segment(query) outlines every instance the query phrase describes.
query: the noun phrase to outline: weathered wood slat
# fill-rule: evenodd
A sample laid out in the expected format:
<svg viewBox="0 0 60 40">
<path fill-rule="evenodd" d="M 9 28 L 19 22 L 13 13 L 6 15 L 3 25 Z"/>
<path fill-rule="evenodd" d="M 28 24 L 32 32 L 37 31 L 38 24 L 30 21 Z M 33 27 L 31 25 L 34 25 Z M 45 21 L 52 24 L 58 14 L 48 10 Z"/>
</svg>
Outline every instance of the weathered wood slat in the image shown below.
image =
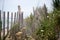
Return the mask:
<svg viewBox="0 0 60 40">
<path fill-rule="evenodd" d="M 11 14 L 11 29 L 13 25 L 13 11 Z"/>
<path fill-rule="evenodd" d="M 16 22 L 16 13 L 15 11 L 14 18 L 14 25 Z"/>
<path fill-rule="evenodd" d="M 9 32 L 9 12 L 7 12 L 7 35 Z"/>
<path fill-rule="evenodd" d="M 5 10 L 3 13 L 3 39 L 5 36 Z"/>
<path fill-rule="evenodd" d="M 1 27 L 0 29 L 0 40 L 1 40 Z M 0 11 L 0 21 L 1 19 L 1 9 Z"/>
</svg>

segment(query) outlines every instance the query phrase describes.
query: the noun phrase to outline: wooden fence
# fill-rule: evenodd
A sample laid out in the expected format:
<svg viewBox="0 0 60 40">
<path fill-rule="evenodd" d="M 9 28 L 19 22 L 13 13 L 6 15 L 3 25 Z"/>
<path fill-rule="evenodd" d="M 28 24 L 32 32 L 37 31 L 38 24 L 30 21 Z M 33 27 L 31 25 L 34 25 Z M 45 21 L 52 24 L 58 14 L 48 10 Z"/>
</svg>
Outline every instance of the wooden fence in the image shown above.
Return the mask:
<svg viewBox="0 0 60 40">
<path fill-rule="evenodd" d="M 20 23 L 21 26 L 20 27 L 23 25 L 23 13 L 20 11 L 20 6 L 18 7 L 18 12 L 13 13 L 12 11 L 11 13 L 7 12 L 7 15 L 6 15 L 6 12 L 4 11 L 3 12 L 0 10 L 0 21 L 1 19 L 4 19 L 2 20 L 2 24 L 3 26 L 2 26 L 2 31 L 1 30 L 2 38 L 4 39 L 5 36 L 9 34 L 9 31 L 12 28 L 14 24 L 16 24 L 18 22 Z M 6 24 L 7 24 L 7 27 L 6 27 Z M 10 21 L 10 19 L 12 20 Z M 1 15 L 1 14 L 3 14 Z M 6 17 L 6 16 L 8 16 Z M 2 16 L 2 17 L 1 17 Z M 7 18 L 7 19 L 6 18 Z M 6 21 L 7 20 L 7 21 Z M 10 24 L 11 24 L 11 25 Z M 9 26 L 10 25 L 10 26 Z"/>
</svg>

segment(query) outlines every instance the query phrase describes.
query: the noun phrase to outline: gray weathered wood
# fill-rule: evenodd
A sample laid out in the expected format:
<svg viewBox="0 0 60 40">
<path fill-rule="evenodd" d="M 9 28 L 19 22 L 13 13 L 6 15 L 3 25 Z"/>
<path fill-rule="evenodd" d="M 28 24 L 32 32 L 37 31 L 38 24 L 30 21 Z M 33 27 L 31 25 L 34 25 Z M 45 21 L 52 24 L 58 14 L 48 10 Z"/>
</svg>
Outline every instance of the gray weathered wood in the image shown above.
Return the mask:
<svg viewBox="0 0 60 40">
<path fill-rule="evenodd" d="M 22 29 L 23 25 L 23 12 L 21 12 L 20 15 L 20 26 Z"/>
<path fill-rule="evenodd" d="M 13 25 L 13 11 L 11 14 L 11 29 Z"/>
<path fill-rule="evenodd" d="M 15 11 L 14 18 L 14 25 L 16 22 L 16 13 Z"/>
<path fill-rule="evenodd" d="M 0 11 L 0 21 L 1 19 L 1 9 Z"/>
<path fill-rule="evenodd" d="M 5 12 L 3 12 L 3 39 L 5 36 Z"/>
<path fill-rule="evenodd" d="M 1 9 L 0 11 L 0 21 L 1 19 Z M 1 28 L 0 30 L 0 40 L 1 38 Z"/>
<path fill-rule="evenodd" d="M 9 32 L 9 12 L 7 12 L 7 35 Z"/>
</svg>

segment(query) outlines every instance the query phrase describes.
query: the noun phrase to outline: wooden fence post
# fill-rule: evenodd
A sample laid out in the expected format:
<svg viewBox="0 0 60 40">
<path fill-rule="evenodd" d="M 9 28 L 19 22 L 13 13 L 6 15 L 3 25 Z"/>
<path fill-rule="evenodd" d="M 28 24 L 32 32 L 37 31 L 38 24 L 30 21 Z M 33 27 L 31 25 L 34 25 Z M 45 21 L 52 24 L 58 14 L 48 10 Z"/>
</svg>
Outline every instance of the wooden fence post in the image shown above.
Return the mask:
<svg viewBox="0 0 60 40">
<path fill-rule="evenodd" d="M 9 12 L 7 12 L 7 35 L 9 32 Z"/>
<path fill-rule="evenodd" d="M 0 40 L 1 40 L 1 34 L 2 26 L 1 15 L 1 9 L 0 12 Z"/>
<path fill-rule="evenodd" d="M 19 15 L 17 11 L 17 22 L 19 22 Z"/>
<path fill-rule="evenodd" d="M 18 14 L 19 18 L 20 30 L 23 26 L 23 12 L 21 12 L 21 9 L 19 5 L 18 8 Z"/>
<path fill-rule="evenodd" d="M 13 20 L 13 11 L 11 14 L 11 25 L 10 32 L 10 36 L 8 37 L 12 37 L 13 33 L 12 35 L 13 30 L 12 32 Z"/>
<path fill-rule="evenodd" d="M 14 18 L 14 25 L 16 22 L 16 13 L 15 11 Z"/>
<path fill-rule="evenodd" d="M 0 28 L 0 40 L 1 40 L 1 26 Z M 0 11 L 0 21 L 1 19 L 1 9 Z"/>
<path fill-rule="evenodd" d="M 18 24 L 17 20 L 18 22 L 18 17 L 17 16 L 18 16 L 16 11 L 16 24 L 17 22 Z"/>
<path fill-rule="evenodd" d="M 0 21 L 1 19 L 1 9 L 0 11 Z"/>
<path fill-rule="evenodd" d="M 18 8 L 18 22 L 20 26 L 20 17 L 21 9 L 19 5 Z M 21 28 L 19 25 L 18 29 L 20 30 Z"/>
<path fill-rule="evenodd" d="M 13 25 L 12 26 L 13 22 L 13 11 L 11 14 L 11 29 Z"/>
<path fill-rule="evenodd" d="M 22 29 L 23 25 L 23 12 L 21 12 L 20 15 L 20 26 Z"/>
<path fill-rule="evenodd" d="M 3 39 L 5 39 L 5 10 L 3 13 Z"/>
<path fill-rule="evenodd" d="M 17 24 L 19 25 L 19 15 L 17 11 L 16 16 L 16 20 Z M 18 25 L 17 29 L 17 32 L 21 30 L 18 28 L 20 28 Z"/>
</svg>

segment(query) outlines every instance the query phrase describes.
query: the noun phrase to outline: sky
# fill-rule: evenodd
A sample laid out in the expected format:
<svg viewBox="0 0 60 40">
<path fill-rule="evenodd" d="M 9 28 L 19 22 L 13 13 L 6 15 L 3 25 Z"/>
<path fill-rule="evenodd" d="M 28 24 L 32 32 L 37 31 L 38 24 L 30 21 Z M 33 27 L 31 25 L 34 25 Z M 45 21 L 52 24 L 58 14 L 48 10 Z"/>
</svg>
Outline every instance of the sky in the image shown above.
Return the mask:
<svg viewBox="0 0 60 40">
<path fill-rule="evenodd" d="M 3 1 L 4 3 L 3 11 L 4 11 L 8 12 L 6 11 L 13 12 L 17 12 L 18 8 L 17 8 L 19 4 L 21 6 L 21 10 L 23 13 L 23 17 L 25 18 L 30 15 L 31 11 L 33 14 L 33 7 L 36 8 L 38 6 L 39 7 L 44 5 L 45 3 L 47 8 L 50 12 L 52 9 L 52 0 L 0 0 L 0 10 L 2 10 Z"/>
<path fill-rule="evenodd" d="M 27 18 L 31 13 L 32 12 L 33 14 L 33 7 L 36 8 L 37 7 L 41 7 L 45 4 L 49 12 L 50 11 L 52 10 L 52 0 L 0 0 L 0 10 L 5 11 L 6 12 L 5 17 L 6 15 L 5 24 L 6 28 L 7 26 L 7 14 L 8 10 L 10 12 L 8 13 L 14 12 L 13 13 L 18 11 L 18 5 L 22 6 L 21 7 L 21 11 L 23 12 L 23 18 Z M 9 21 L 10 26 L 11 24 L 11 19 L 9 19 Z M 9 14 L 9 18 L 11 17 L 11 14 L 10 14 Z M 2 23 L 3 23 L 3 18 L 2 19 Z M 3 15 L 1 16 L 3 17 Z M 3 6 L 3 4 L 4 4 L 4 5 Z M 3 9 L 2 10 L 2 8 L 3 8 Z M 2 25 L 2 26 L 3 26 L 4 25 Z"/>
</svg>

